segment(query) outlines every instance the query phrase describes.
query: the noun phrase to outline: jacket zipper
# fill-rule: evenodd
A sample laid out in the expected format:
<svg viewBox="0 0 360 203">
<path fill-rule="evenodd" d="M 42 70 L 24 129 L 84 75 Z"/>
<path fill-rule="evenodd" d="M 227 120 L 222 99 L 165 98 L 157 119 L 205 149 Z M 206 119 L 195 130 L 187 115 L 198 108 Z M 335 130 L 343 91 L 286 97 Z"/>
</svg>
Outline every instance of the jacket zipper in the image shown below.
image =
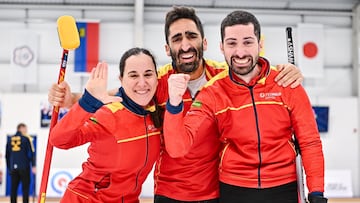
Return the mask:
<svg viewBox="0 0 360 203">
<path fill-rule="evenodd" d="M 140 175 L 140 174 L 142 171 L 146 166 L 148 161 L 149 147 L 148 130 L 147 128 L 146 115 L 144 115 L 144 123 L 145 127 L 146 139 L 146 155 L 143 167 L 139 170 L 136 176 L 134 192 L 137 189 L 138 185 L 138 179 Z"/>
<path fill-rule="evenodd" d="M 222 172 L 223 164 L 223 160 L 226 152 L 228 148 L 230 143 L 229 142 L 227 143 L 226 144 L 223 150 L 222 151 L 220 161 L 220 166 L 219 164 L 220 168 L 219 166 L 220 172 Z"/>
<path fill-rule="evenodd" d="M 251 87 L 248 87 L 250 91 L 252 101 L 255 117 L 256 126 L 258 141 L 258 156 L 259 160 L 258 169 L 258 188 L 261 188 L 261 176 L 260 178 L 261 172 L 261 168 L 262 162 L 261 149 L 261 145 L 260 140 L 261 142 L 260 131 L 258 122 L 258 118 L 256 106 L 254 96 L 253 90 L 254 86 L 249 86 Z"/>
</svg>

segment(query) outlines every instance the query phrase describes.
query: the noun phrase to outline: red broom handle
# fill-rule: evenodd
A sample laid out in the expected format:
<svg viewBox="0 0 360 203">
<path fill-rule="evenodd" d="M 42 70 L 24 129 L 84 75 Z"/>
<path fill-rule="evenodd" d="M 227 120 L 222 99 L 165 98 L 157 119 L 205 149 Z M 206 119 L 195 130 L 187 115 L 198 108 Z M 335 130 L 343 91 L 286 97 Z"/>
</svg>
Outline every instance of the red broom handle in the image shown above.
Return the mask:
<svg viewBox="0 0 360 203">
<path fill-rule="evenodd" d="M 49 141 L 49 139 L 51 131 L 56 124 L 58 120 L 59 111 L 59 107 L 54 106 L 53 108 L 51 121 L 50 126 L 49 134 L 46 151 L 45 156 L 44 164 L 41 182 L 38 203 L 45 203 L 47 187 L 50 169 L 52 158 L 53 151 L 53 147 Z M 63 48 L 63 52 L 61 61 L 59 74 L 57 83 L 59 84 L 64 81 L 65 74 L 68 56 L 68 50 L 64 49 Z"/>
</svg>

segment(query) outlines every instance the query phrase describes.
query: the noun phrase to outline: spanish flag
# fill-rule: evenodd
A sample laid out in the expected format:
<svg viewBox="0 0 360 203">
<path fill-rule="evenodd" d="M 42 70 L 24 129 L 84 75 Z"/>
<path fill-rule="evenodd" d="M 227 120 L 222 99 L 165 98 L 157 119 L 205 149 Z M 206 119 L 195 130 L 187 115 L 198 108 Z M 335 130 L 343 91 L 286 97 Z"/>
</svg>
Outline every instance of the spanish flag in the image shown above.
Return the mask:
<svg viewBox="0 0 360 203">
<path fill-rule="evenodd" d="M 92 68 L 96 66 L 98 62 L 99 58 L 99 22 L 76 22 L 79 33 L 80 39 L 80 46 L 75 51 L 75 64 L 74 71 L 77 72 L 91 72 Z"/>
</svg>

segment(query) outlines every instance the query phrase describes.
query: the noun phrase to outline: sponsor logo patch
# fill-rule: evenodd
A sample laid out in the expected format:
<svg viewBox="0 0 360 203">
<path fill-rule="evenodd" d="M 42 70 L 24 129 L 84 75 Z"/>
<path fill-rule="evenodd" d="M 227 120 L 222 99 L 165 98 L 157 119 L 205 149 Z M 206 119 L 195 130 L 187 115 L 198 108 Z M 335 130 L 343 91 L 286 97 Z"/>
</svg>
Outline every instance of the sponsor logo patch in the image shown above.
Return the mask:
<svg viewBox="0 0 360 203">
<path fill-rule="evenodd" d="M 202 106 L 202 102 L 200 101 L 194 101 L 192 104 L 192 106 L 197 107 L 201 107 Z"/>
<path fill-rule="evenodd" d="M 267 93 L 261 92 L 263 93 L 259 93 L 260 98 L 269 99 L 277 97 L 280 97 L 281 96 L 281 92 L 265 92 Z"/>
</svg>

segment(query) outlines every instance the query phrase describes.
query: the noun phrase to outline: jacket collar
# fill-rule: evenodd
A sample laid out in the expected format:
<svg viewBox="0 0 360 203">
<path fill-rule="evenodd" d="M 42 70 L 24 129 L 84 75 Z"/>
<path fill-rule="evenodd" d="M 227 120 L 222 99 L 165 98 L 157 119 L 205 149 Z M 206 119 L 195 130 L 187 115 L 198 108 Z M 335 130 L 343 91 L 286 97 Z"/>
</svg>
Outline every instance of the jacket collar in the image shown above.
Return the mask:
<svg viewBox="0 0 360 203">
<path fill-rule="evenodd" d="M 237 84 L 249 86 L 253 86 L 258 83 L 265 83 L 266 77 L 268 75 L 270 68 L 269 61 L 262 57 L 259 57 L 258 61 L 258 65 L 259 65 L 261 69 L 259 74 L 255 77 L 247 84 L 240 78 L 236 76 L 230 68 L 229 69 L 229 76 L 231 80 Z"/>
<path fill-rule="evenodd" d="M 118 96 L 122 98 L 122 102 L 121 103 L 128 109 L 134 113 L 138 114 L 139 115 L 146 115 L 155 110 L 155 105 L 153 105 L 154 102 L 152 101 L 150 102 L 151 104 L 145 108 L 139 105 L 129 98 L 126 94 L 122 86 L 121 88 L 120 86 L 119 91 L 116 96 Z"/>
</svg>

